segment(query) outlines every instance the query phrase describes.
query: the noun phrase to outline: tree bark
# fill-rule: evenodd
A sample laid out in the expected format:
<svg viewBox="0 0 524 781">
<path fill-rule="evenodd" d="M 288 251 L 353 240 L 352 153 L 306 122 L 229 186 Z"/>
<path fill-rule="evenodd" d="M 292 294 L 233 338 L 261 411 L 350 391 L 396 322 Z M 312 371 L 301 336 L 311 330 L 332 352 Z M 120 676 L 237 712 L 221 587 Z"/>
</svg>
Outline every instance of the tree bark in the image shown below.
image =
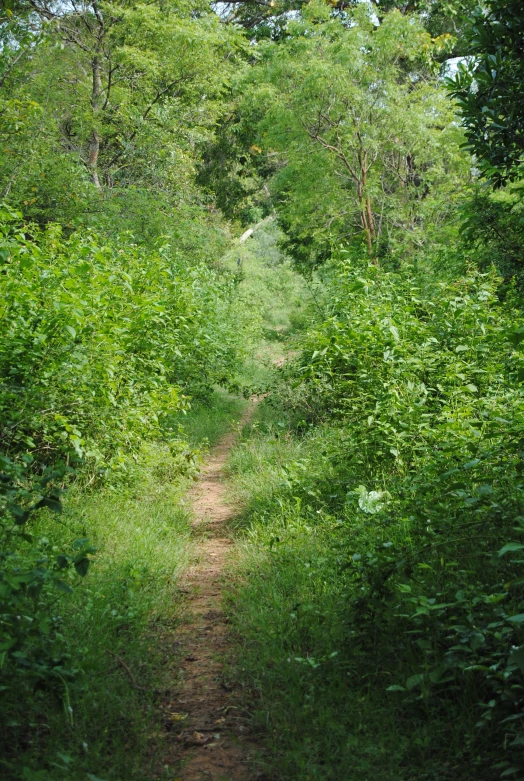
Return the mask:
<svg viewBox="0 0 524 781">
<path fill-rule="evenodd" d="M 360 207 L 361 221 L 365 234 L 368 253 L 375 263 L 373 249 L 373 244 L 375 237 L 375 229 L 370 197 L 366 192 L 368 167 L 367 162 L 367 152 L 364 152 L 362 158 L 359 152 L 360 172 L 360 179 L 357 184 L 357 194 Z"/>
<path fill-rule="evenodd" d="M 100 110 L 103 93 L 101 74 L 101 69 L 99 57 L 95 54 L 92 61 L 92 89 L 91 104 L 95 123 Z M 101 186 L 98 174 L 98 163 L 100 148 L 100 137 L 96 126 L 93 130 L 89 143 L 88 158 L 88 166 L 93 184 L 100 190 Z"/>
<path fill-rule="evenodd" d="M 98 175 L 98 161 L 100 146 L 100 139 L 97 131 L 93 130 L 89 145 L 88 162 L 88 167 L 90 172 L 92 183 L 100 190 L 101 186 Z"/>
</svg>

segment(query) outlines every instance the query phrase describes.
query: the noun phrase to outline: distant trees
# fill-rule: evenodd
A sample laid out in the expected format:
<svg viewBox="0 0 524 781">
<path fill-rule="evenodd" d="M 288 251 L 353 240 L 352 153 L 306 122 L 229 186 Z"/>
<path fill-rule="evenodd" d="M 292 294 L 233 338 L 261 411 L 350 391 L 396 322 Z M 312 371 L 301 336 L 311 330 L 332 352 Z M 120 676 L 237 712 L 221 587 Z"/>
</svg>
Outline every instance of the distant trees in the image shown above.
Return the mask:
<svg viewBox="0 0 524 781">
<path fill-rule="evenodd" d="M 203 2 L 190 7 L 177 2 L 132 3 L 122 0 L 113 2 L 36 0 L 7 10 L 1 26 L 6 44 L 0 53 L 0 99 L 4 101 L 4 109 L 0 114 L 0 141 L 5 148 L 0 165 L 0 193 L 39 222 L 57 218 L 69 220 L 95 207 L 104 191 L 111 190 L 121 199 L 125 191 L 128 204 L 153 188 L 165 207 L 194 198 L 193 177 L 196 143 L 211 130 L 221 109 L 220 97 L 244 44 L 235 30 L 222 24 Z M 31 33 L 31 46 L 25 43 Z"/>
</svg>

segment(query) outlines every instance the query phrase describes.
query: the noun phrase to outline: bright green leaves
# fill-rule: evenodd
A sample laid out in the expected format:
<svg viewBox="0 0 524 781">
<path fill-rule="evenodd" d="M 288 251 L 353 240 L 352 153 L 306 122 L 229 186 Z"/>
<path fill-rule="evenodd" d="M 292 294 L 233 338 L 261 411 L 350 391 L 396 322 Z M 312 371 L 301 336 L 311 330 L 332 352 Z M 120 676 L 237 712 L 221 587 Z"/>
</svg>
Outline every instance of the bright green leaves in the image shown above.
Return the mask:
<svg viewBox="0 0 524 781">
<path fill-rule="evenodd" d="M 129 4 L 123 0 L 105 3 L 85 2 L 71 16 L 71 9 L 61 3 L 36 1 L 30 6 L 31 30 L 45 27 L 45 37 L 25 48 L 21 59 L 2 84 L 2 66 L 5 58 L 8 68 L 26 44 L 6 30 L 7 43 L 0 45 L 0 190 L 30 218 L 42 224 L 56 219 L 69 228 L 91 224 L 114 235 L 126 229 L 154 243 L 162 234 L 188 231 L 182 214 L 190 208 L 201 207 L 196 222 L 214 222 L 203 208 L 194 181 L 201 143 L 211 137 L 216 122 L 226 107 L 223 96 L 247 45 L 237 29 L 224 25 L 203 3 L 161 2 Z"/>
<path fill-rule="evenodd" d="M 279 218 L 288 238 L 288 249 L 305 268 L 319 262 L 338 239 L 364 244 L 370 257 L 390 252 L 395 242 L 424 241 L 420 226 L 442 207 L 441 198 L 446 191 L 449 195 L 466 171 L 464 158 L 459 151 L 460 134 L 454 125 L 452 108 L 435 76 L 432 58 L 433 42 L 417 20 L 393 11 L 384 16 L 379 26 L 373 24 L 365 3 L 352 10 L 352 26 L 332 17 L 324 4 L 307 6 L 301 17 L 289 24 L 289 35 L 284 41 L 261 46 L 260 64 L 248 72 L 241 88 L 247 113 L 264 105 L 265 117 L 258 122 L 256 143 L 270 159 L 277 154 L 282 157 L 271 187 L 279 203 Z"/>
<path fill-rule="evenodd" d="M 231 274 L 198 260 L 198 246 L 189 263 L 167 243 L 152 251 L 139 247 L 126 236 L 113 245 L 87 232 L 65 236 L 56 224 L 43 231 L 19 223 L 20 216 L 6 209 L 0 228 L 0 247 L 3 263 L 0 278 L 0 435 L 3 450 L 0 456 L 0 666 L 13 691 L 25 681 L 30 689 L 36 682 L 54 685 L 72 674 L 52 606 L 60 595 L 69 595 L 82 578 L 87 577 L 94 549 L 86 538 L 56 546 L 38 536 L 39 512 L 61 513 L 63 490 L 74 478 L 91 485 L 126 470 L 146 440 L 167 439 L 176 452 L 180 436 L 169 429 L 169 417 L 188 407 L 188 395 L 206 395 L 215 383 L 232 384 L 243 354 L 245 336 L 255 316 L 244 311 Z M 178 461 L 180 473 L 194 468 L 189 457 Z M 203 228 L 202 244 L 208 240 Z M 67 515 L 62 524 L 68 529 Z"/>
<path fill-rule="evenodd" d="M 519 310 L 498 299 L 499 278 L 470 269 L 463 277 L 444 280 L 403 268 L 390 273 L 342 253 L 323 269 L 324 293 L 318 303 L 324 314 L 301 339 L 303 351 L 295 366 L 286 367 L 281 398 L 301 424 L 301 468 L 282 484 L 272 510 L 289 536 L 286 543 L 295 556 L 297 544 L 289 531 L 296 522 L 285 502 L 294 500 L 305 528 L 314 536 L 326 523 L 324 548 L 340 558 L 340 564 L 322 569 L 322 578 L 334 577 L 344 596 L 340 609 L 333 607 L 330 620 L 347 623 L 347 636 L 339 645 L 360 674 L 369 676 L 369 658 L 375 648 L 381 672 L 371 676 L 371 685 L 393 693 L 402 718 L 415 725 L 423 700 L 430 724 L 438 725 L 443 701 L 446 715 L 456 713 L 463 740 L 472 746 L 473 777 L 507 756 L 504 741 L 521 741 L 522 652 L 523 472 L 524 395 L 513 370 L 524 345 Z M 498 740 L 491 750 L 485 747 L 484 725 Z M 475 715 L 471 723 L 459 715 L 465 706 Z M 355 649 L 365 648 L 361 663 L 355 662 Z M 311 642 L 313 657 L 321 632 Z M 522 758 L 513 761 L 522 770 Z"/>
<path fill-rule="evenodd" d="M 34 243 L 8 228 L 2 246 L 9 258 L 0 281 L 4 337 L 0 352 L 0 374 L 5 378 L 0 395 L 6 456 L 33 453 L 37 461 L 28 472 L 51 466 L 44 454 L 51 452 L 55 463 L 59 459 L 75 464 L 88 463 L 97 471 L 119 467 L 123 455 L 137 449 L 143 438 L 159 435 L 164 417 L 179 410 L 182 401 L 176 384 L 208 386 L 234 373 L 241 347 L 242 318 L 231 304 L 231 280 L 201 265 L 187 270 L 168 250 L 145 252 L 133 245 L 118 249 L 99 245 L 94 238 L 75 235 L 65 242 L 53 225 Z"/>
</svg>

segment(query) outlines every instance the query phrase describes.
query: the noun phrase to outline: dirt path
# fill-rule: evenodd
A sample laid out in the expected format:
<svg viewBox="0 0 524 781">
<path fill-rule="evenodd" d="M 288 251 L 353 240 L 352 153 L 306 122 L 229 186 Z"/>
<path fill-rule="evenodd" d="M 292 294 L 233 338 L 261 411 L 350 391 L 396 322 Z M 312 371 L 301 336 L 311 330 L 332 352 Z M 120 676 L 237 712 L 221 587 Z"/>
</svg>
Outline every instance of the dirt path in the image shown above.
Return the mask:
<svg viewBox="0 0 524 781">
<path fill-rule="evenodd" d="M 227 654 L 229 643 L 228 628 L 222 607 L 221 589 L 227 557 L 233 544 L 227 530 L 227 523 L 235 514 L 235 508 L 226 502 L 223 468 L 228 454 L 238 435 L 233 431 L 223 438 L 214 450 L 190 496 L 195 518 L 192 529 L 198 537 L 196 561 L 186 575 L 182 588 L 187 591 L 186 617 L 176 636 L 185 651 L 181 667 L 181 686 L 170 704 L 170 717 L 176 726 L 171 759 L 181 767 L 174 777 L 181 781 L 254 781 L 261 778 L 249 765 L 256 748 L 249 737 L 249 725 L 236 692 L 224 681 L 223 659 Z M 252 401 L 239 424 L 244 426 L 253 413 L 256 402 Z"/>
</svg>

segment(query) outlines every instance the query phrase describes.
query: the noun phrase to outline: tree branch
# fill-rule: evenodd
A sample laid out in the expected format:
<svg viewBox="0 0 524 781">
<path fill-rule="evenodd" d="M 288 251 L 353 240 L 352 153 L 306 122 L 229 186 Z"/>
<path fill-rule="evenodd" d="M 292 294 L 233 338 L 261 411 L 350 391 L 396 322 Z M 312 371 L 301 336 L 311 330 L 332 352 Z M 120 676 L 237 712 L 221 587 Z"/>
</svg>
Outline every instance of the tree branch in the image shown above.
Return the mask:
<svg viewBox="0 0 524 781">
<path fill-rule="evenodd" d="M 22 57 L 27 53 L 27 49 L 23 49 L 15 58 L 8 67 L 6 71 L 2 75 L 0 78 L 0 90 L 4 85 L 6 80 L 10 73 Z"/>
</svg>

